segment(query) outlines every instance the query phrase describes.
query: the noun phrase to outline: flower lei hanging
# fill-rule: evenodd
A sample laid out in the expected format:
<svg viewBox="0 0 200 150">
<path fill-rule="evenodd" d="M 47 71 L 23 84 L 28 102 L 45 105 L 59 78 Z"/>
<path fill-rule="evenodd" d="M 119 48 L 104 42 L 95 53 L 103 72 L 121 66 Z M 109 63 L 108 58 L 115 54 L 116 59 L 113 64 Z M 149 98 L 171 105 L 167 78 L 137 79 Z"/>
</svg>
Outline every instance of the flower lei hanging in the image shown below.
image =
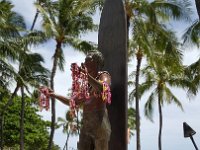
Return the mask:
<svg viewBox="0 0 200 150">
<path fill-rule="evenodd" d="M 81 73 L 80 68 L 76 63 L 72 63 L 71 65 L 72 77 L 72 92 L 71 99 L 69 105 L 70 103 L 70 110 L 71 108 L 72 112 L 75 112 L 75 108 L 76 110 L 78 107 L 76 104 L 75 100 L 76 98 L 81 99 L 85 99 L 85 100 L 89 99 L 90 94 L 89 93 L 88 80 L 88 76 L 87 69 L 85 73 Z M 101 82 L 103 86 L 103 90 L 100 95 L 96 95 L 97 97 L 100 96 L 102 97 L 102 100 L 109 104 L 111 104 L 111 94 L 110 87 L 107 82 L 99 81 Z"/>
<path fill-rule="evenodd" d="M 70 103 L 70 108 L 71 110 L 75 110 L 76 106 L 77 108 L 75 101 L 76 98 L 81 99 L 89 99 L 88 81 L 88 76 L 87 69 L 85 73 L 81 73 L 80 68 L 76 63 L 72 63 L 71 65 L 72 77 L 72 93 Z"/>
<path fill-rule="evenodd" d="M 44 110 L 42 109 L 45 108 L 45 110 L 49 110 L 49 98 L 48 94 L 49 96 L 49 91 L 47 87 L 43 87 L 39 89 L 40 94 L 39 99 L 39 103 L 40 111 Z"/>
<path fill-rule="evenodd" d="M 101 94 L 102 96 L 102 100 L 108 103 L 109 104 L 111 104 L 111 94 L 110 87 L 107 82 L 103 81 L 104 82 L 101 81 L 103 85 L 103 90 Z"/>
</svg>

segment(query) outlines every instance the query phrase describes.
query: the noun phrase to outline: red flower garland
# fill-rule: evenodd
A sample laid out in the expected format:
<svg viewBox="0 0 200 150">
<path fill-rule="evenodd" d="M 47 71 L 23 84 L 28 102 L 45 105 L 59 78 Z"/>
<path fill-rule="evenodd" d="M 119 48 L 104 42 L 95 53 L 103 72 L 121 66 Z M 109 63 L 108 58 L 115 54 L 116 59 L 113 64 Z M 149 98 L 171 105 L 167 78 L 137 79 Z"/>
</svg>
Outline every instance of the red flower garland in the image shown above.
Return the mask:
<svg viewBox="0 0 200 150">
<path fill-rule="evenodd" d="M 71 110 L 75 110 L 76 106 L 75 100 L 76 98 L 81 99 L 87 99 L 89 98 L 88 81 L 88 76 L 87 69 L 85 73 L 83 73 L 80 71 L 80 67 L 75 63 L 73 63 L 71 64 L 72 78 L 72 93 L 70 102 L 70 106 Z"/>
<path fill-rule="evenodd" d="M 86 68 L 85 73 L 83 73 L 80 71 L 80 67 L 75 63 L 73 63 L 71 64 L 72 78 L 72 93 L 70 103 L 70 108 L 75 115 L 75 109 L 78 109 L 78 107 L 75 100 L 76 98 L 85 100 L 89 99 L 90 93 L 89 95 L 88 79 L 88 75 L 87 70 Z M 98 95 L 96 96 L 101 96 L 103 101 L 104 101 L 109 104 L 111 103 L 111 94 L 110 87 L 106 82 L 100 81 L 103 85 L 103 91 Z"/>
<path fill-rule="evenodd" d="M 44 107 L 46 110 L 49 110 L 49 91 L 47 87 L 43 87 L 39 89 L 40 93 L 39 100 L 39 104 L 40 110 L 41 112 Z"/>
</svg>

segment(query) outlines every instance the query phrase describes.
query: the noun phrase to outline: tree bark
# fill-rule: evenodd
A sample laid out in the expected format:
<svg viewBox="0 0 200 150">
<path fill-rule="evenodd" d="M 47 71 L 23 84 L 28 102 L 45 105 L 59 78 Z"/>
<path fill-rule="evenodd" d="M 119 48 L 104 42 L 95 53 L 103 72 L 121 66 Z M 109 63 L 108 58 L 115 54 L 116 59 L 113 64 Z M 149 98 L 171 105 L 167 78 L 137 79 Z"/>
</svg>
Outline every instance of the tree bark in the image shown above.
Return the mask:
<svg viewBox="0 0 200 150">
<path fill-rule="evenodd" d="M 25 97 L 24 88 L 22 85 L 21 90 L 21 97 L 22 95 L 21 100 L 21 106 L 20 121 L 20 150 L 24 150 L 24 118 L 25 104 Z"/>
<path fill-rule="evenodd" d="M 140 137 L 140 115 L 139 100 L 139 90 L 138 92 L 139 84 L 140 68 L 141 67 L 142 57 L 140 49 L 139 49 L 136 55 L 137 59 L 136 75 L 135 82 L 135 100 L 136 116 L 136 148 L 137 150 L 141 150 Z"/>
<path fill-rule="evenodd" d="M 158 150 L 162 150 L 162 128 L 163 124 L 162 115 L 162 111 L 161 100 L 160 91 L 157 92 L 159 92 L 158 95 L 159 93 L 158 99 L 158 103 L 159 117 L 159 128 L 158 143 Z"/>
<path fill-rule="evenodd" d="M 48 148 L 48 150 L 51 150 L 52 148 L 53 140 L 55 129 L 55 120 L 56 116 L 55 103 L 55 98 L 51 98 L 51 115 L 52 113 L 51 120 L 51 129 L 49 141 Z M 50 86 L 53 91 L 54 91 L 54 78 L 56 73 L 58 62 L 58 58 L 61 48 L 61 42 L 57 42 L 56 49 L 55 51 L 53 64 L 51 76 L 50 82 Z"/>
<path fill-rule="evenodd" d="M 35 26 L 35 24 L 39 14 L 39 10 L 37 9 L 36 8 L 36 13 L 31 27 L 30 29 L 32 32 Z"/>
</svg>

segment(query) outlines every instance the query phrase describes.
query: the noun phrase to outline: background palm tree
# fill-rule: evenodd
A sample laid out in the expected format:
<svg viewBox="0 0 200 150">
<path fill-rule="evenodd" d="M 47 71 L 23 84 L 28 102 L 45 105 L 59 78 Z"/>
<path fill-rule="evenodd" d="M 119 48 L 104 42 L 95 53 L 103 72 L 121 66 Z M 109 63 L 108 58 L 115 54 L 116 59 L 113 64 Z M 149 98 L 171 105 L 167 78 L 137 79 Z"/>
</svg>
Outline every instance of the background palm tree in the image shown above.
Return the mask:
<svg viewBox="0 0 200 150">
<path fill-rule="evenodd" d="M 23 150 L 24 148 L 24 119 L 25 103 L 25 93 L 24 89 L 26 89 L 30 94 L 28 87 L 28 85 L 31 85 L 33 87 L 38 88 L 40 84 L 47 85 L 48 83 L 48 78 L 47 74 L 49 73 L 47 69 L 42 66 L 41 63 L 43 62 L 43 58 L 38 54 L 30 54 L 26 55 L 26 53 L 23 57 L 23 60 L 20 61 L 21 67 L 20 65 L 19 75 L 23 78 L 24 82 L 24 83 L 19 82 L 21 81 L 17 81 L 17 84 L 21 90 L 21 96 L 22 96 L 21 101 L 21 105 L 20 124 L 20 149 Z"/>
<path fill-rule="evenodd" d="M 0 55 L 0 79 L 1 93 L 3 89 L 9 92 L 8 87 L 9 89 L 10 84 L 13 80 L 15 78 L 20 78 L 17 74 L 17 72 L 14 68 L 11 63 L 19 58 L 19 52 L 20 50 L 16 47 L 18 47 L 17 38 L 18 38 L 20 34 L 19 33 L 20 30 L 25 28 L 25 24 L 22 16 L 21 16 L 12 10 L 13 9 L 13 5 L 8 1 L 0 1 L 0 50 L 1 48 Z M 3 149 L 3 115 L 1 110 L 0 117 L 0 132 L 1 136 L 0 148 Z"/>
<path fill-rule="evenodd" d="M 85 41 L 83 41 L 77 38 L 81 35 L 80 34 L 90 30 L 94 30 L 96 26 L 93 24 L 92 15 L 94 11 L 87 6 L 94 6 L 93 1 L 89 0 L 85 1 L 77 0 L 76 1 L 72 0 L 60 0 L 58 1 L 49 1 L 49 2 L 42 5 L 38 4 L 36 4 L 37 7 L 41 14 L 43 18 L 43 26 L 45 31 L 47 35 L 48 36 L 52 38 L 56 41 L 56 47 L 55 52 L 53 56 L 53 64 L 51 72 L 50 82 L 50 86 L 53 91 L 54 89 L 54 79 L 56 72 L 58 66 L 61 71 L 65 70 L 64 69 L 64 65 L 65 59 L 63 53 L 63 46 L 68 45 L 72 46 L 74 48 L 83 52 L 87 52 L 89 50 L 95 49 L 95 48 L 91 42 L 89 43 Z M 55 120 L 55 101 L 53 98 L 51 102 L 52 104 L 52 115 L 51 122 L 52 120 L 50 138 L 48 148 L 50 150 L 51 148 L 52 143 L 54 134 L 55 126 L 54 128 Z"/>
<path fill-rule="evenodd" d="M 184 89 L 189 88 L 192 84 L 190 80 L 184 76 L 184 66 L 182 66 L 182 54 L 180 50 L 178 49 L 177 40 L 172 36 L 171 36 L 170 41 L 166 41 L 165 40 L 166 44 L 162 43 L 163 50 L 155 51 L 154 56 L 154 61 L 148 61 L 148 65 L 142 70 L 142 74 L 143 74 L 145 78 L 145 82 L 143 83 L 139 86 L 139 92 L 141 97 L 145 93 L 143 92 L 149 91 L 152 87 L 156 87 L 152 91 L 145 105 L 145 115 L 152 120 L 152 115 L 153 105 L 155 101 L 156 100 L 157 100 L 159 113 L 159 124 L 158 145 L 158 149 L 161 150 L 162 148 L 162 134 L 163 120 L 162 107 L 164 103 L 165 102 L 169 104 L 174 103 L 182 109 L 181 101 L 175 96 L 171 90 L 172 87 L 176 87 Z"/>
<path fill-rule="evenodd" d="M 61 127 L 62 125 L 63 129 L 63 133 L 66 133 L 67 135 L 66 141 L 64 146 L 63 150 L 68 150 L 68 144 L 69 138 L 72 134 L 73 137 L 73 135 L 77 135 L 79 134 L 78 130 L 78 126 L 77 121 L 75 117 L 71 112 L 72 111 L 67 111 L 65 118 L 58 117 L 58 127 Z"/>
<path fill-rule="evenodd" d="M 140 141 L 140 123 L 139 102 L 139 95 L 138 88 L 139 84 L 140 68 L 143 56 L 149 57 L 150 59 L 152 54 L 153 48 L 149 43 L 148 39 L 153 37 L 154 33 L 162 33 L 163 37 L 167 36 L 158 30 L 162 28 L 158 26 L 162 26 L 160 23 L 161 20 L 165 22 L 170 20 L 171 19 L 179 20 L 184 19 L 188 20 L 189 18 L 190 11 L 189 7 L 190 5 L 188 1 L 179 2 L 173 1 L 156 1 L 150 2 L 143 0 L 145 1 L 126 1 L 127 7 L 127 11 L 129 15 L 128 19 L 130 19 L 130 23 L 133 30 L 133 33 L 132 38 L 134 42 L 129 45 L 134 47 L 132 48 L 133 52 L 130 52 L 130 54 L 134 54 L 134 52 L 136 56 L 137 64 L 135 76 L 135 90 L 136 90 L 135 94 L 136 122 L 136 132 L 137 150 L 141 150 Z"/>
</svg>

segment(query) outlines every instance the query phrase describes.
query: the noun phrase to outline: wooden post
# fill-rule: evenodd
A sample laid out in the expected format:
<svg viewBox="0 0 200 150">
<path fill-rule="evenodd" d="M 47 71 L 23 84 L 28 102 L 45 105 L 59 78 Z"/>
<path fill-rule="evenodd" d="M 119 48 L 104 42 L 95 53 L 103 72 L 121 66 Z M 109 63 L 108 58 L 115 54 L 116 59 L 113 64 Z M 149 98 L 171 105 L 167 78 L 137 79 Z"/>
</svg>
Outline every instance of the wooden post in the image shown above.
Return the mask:
<svg viewBox="0 0 200 150">
<path fill-rule="evenodd" d="M 107 70 L 111 75 L 112 83 L 111 81 L 112 102 L 110 106 L 108 106 L 109 120 L 110 118 L 112 132 L 110 141 L 109 146 L 109 150 L 127 150 L 127 29 L 125 13 L 123 4 L 122 0 L 106 0 L 102 12 L 100 22 L 99 32 L 98 39 L 98 48 L 102 53 L 104 57 L 105 61 L 104 70 Z"/>
</svg>

